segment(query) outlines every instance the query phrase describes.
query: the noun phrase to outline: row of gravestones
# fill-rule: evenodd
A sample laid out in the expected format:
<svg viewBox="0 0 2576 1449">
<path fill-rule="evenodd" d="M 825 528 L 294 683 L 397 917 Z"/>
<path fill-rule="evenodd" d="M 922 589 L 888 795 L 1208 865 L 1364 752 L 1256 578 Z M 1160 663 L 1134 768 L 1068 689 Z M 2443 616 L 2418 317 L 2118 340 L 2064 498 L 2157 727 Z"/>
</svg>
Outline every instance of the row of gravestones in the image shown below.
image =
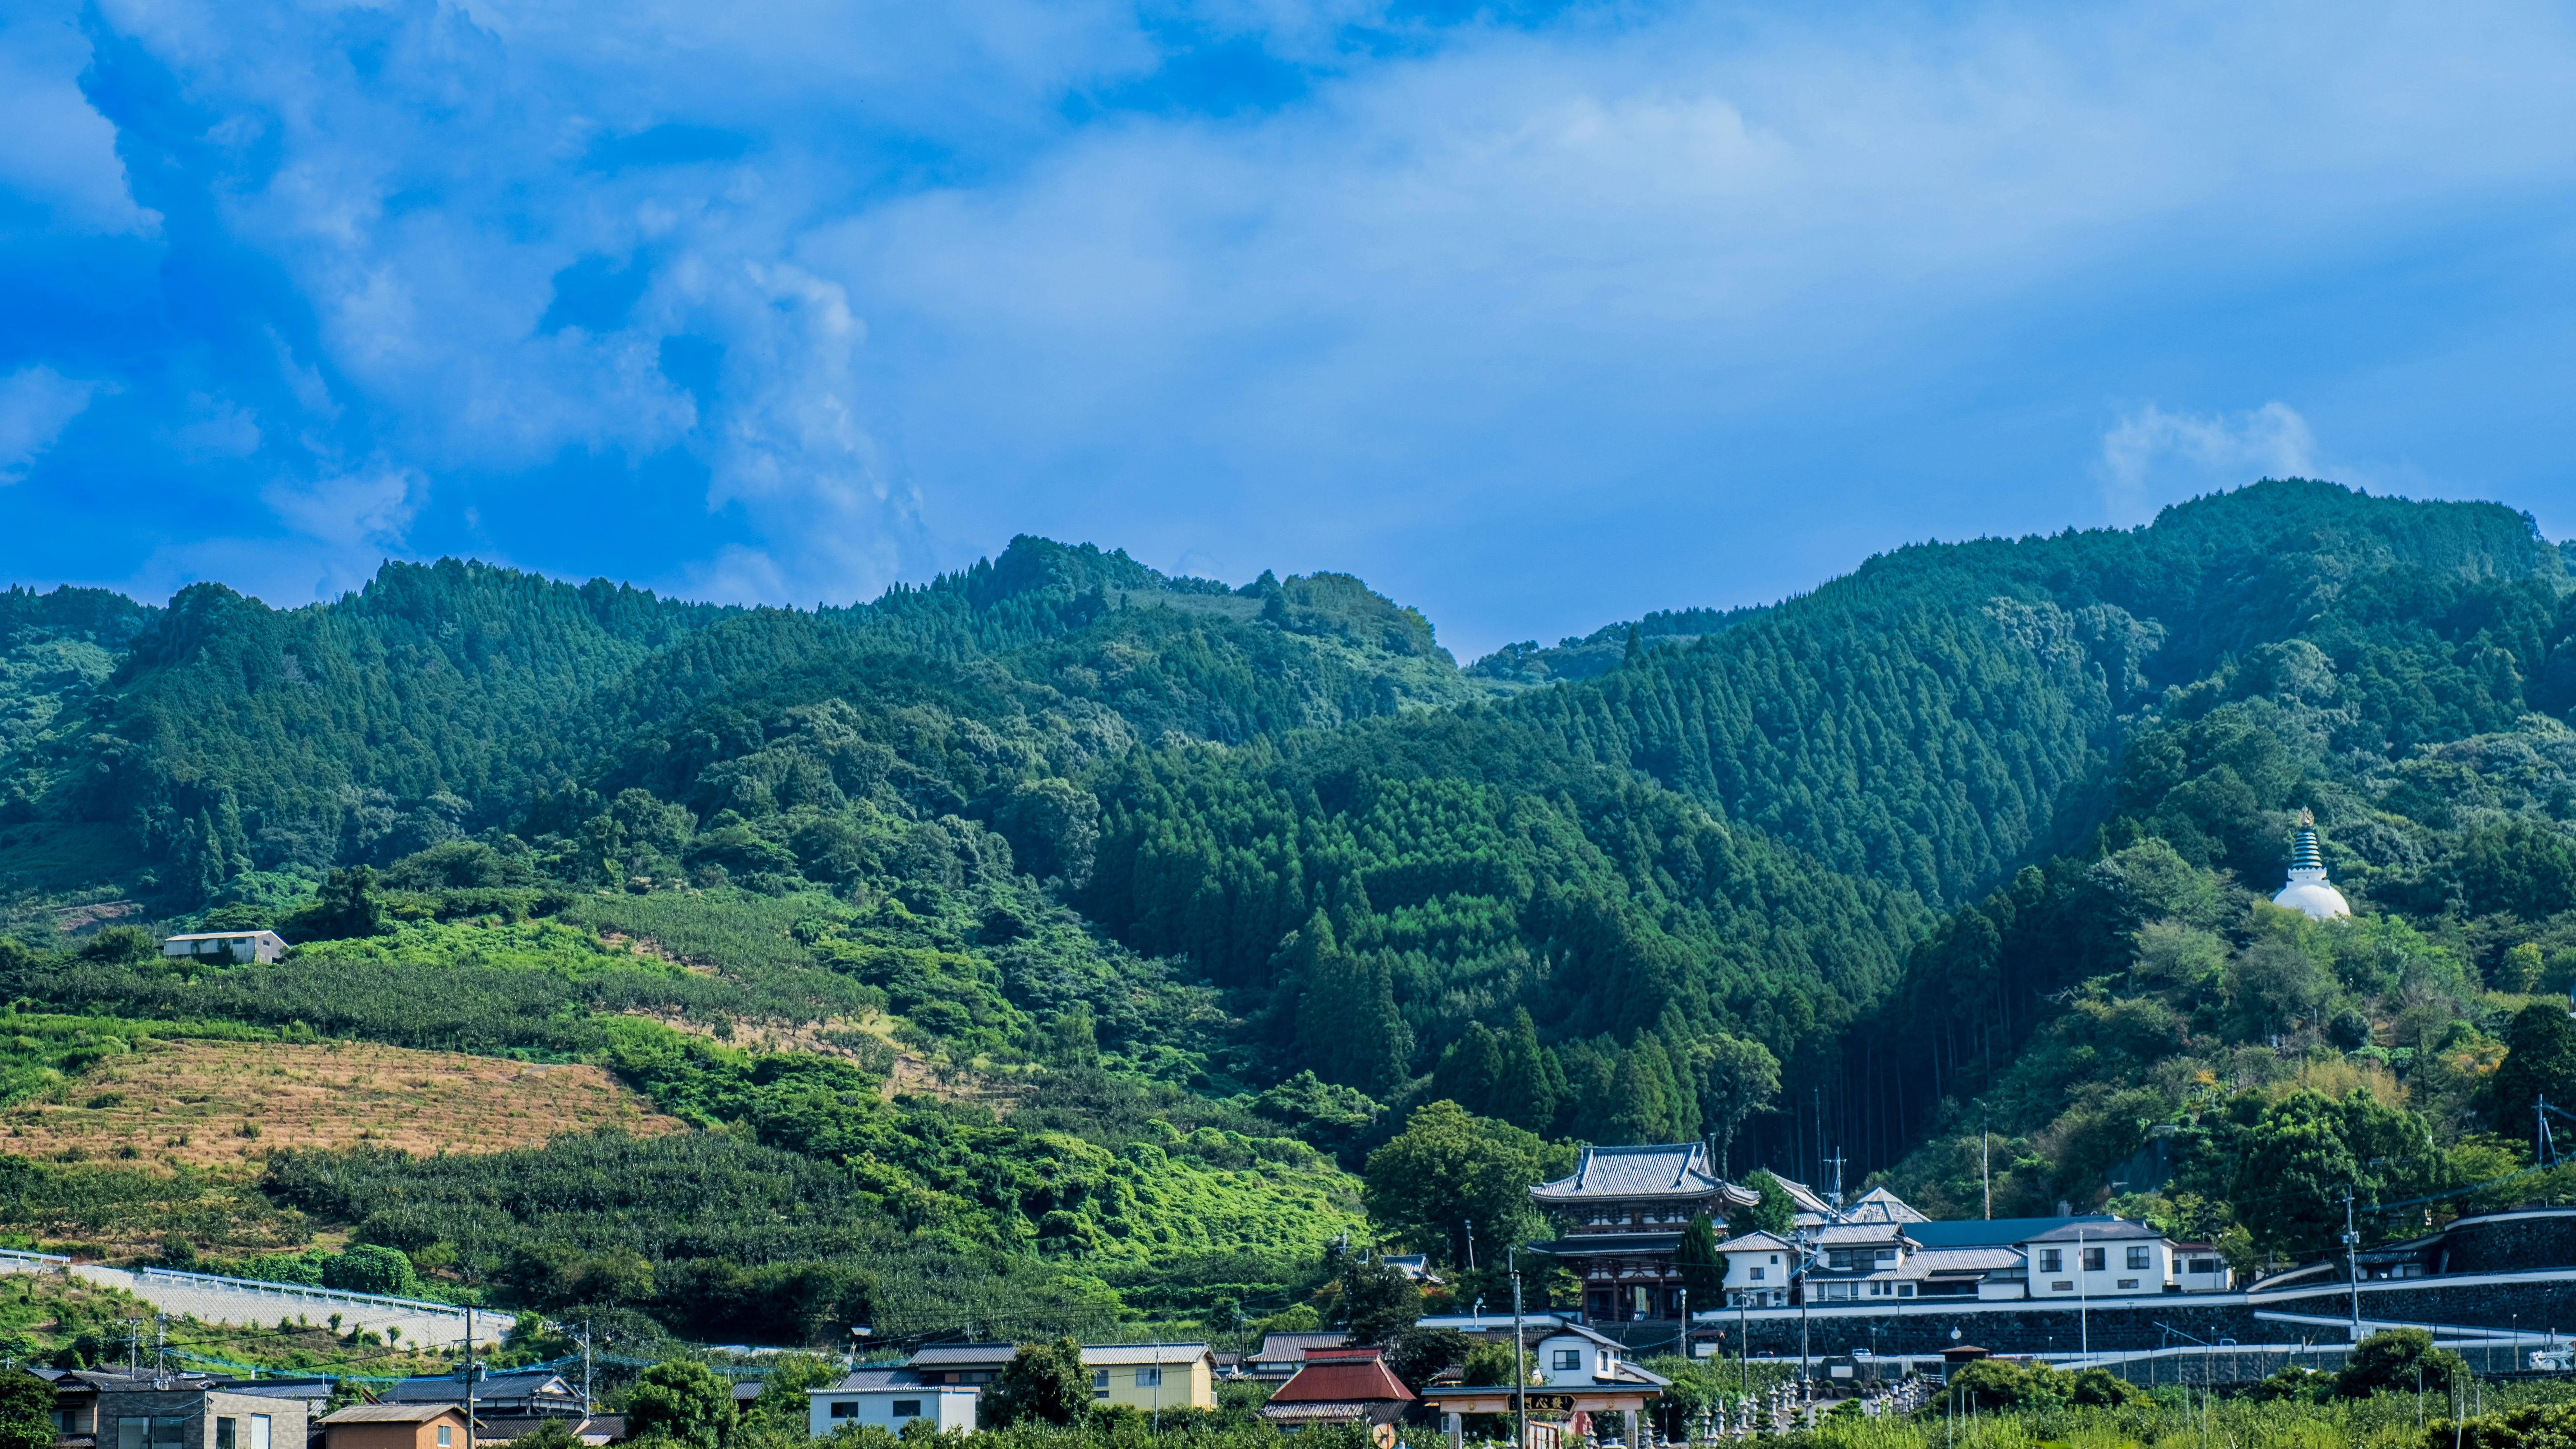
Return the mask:
<svg viewBox="0 0 2576 1449">
<path fill-rule="evenodd" d="M 1698 1441 L 1748 1438 L 1758 1430 L 1776 1433 L 1799 1427 L 1813 1429 L 1825 1405 L 1800 1385 L 1783 1382 L 1759 1394 L 1718 1401 L 1698 1426 Z M 1933 1380 L 1909 1377 L 1861 1400 L 1861 1412 L 1872 1417 L 1909 1414 L 1921 1408 L 1938 1388 Z M 1664 1440 L 1650 1421 L 1643 1428 L 1640 1449 L 1666 1449 L 1671 1441 Z"/>
</svg>

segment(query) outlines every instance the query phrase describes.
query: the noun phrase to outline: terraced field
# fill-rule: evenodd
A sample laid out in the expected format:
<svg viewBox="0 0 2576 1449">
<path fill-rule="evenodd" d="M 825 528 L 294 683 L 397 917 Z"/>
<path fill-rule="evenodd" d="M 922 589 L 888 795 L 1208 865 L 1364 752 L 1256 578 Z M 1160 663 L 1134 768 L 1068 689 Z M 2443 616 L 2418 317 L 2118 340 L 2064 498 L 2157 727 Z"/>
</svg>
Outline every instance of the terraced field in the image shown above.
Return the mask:
<svg viewBox="0 0 2576 1449">
<path fill-rule="evenodd" d="M 504 1059 L 349 1042 L 297 1043 L 175 1040 L 145 1042 L 133 1053 L 108 1057 L 43 1098 L 0 1112 L 0 1151 L 56 1161 L 132 1159 L 205 1168 L 241 1165 L 282 1148 L 381 1145 L 418 1153 L 483 1152 L 538 1145 L 562 1133 L 613 1127 L 641 1136 L 684 1129 L 596 1066 L 537 1065 Z"/>
</svg>

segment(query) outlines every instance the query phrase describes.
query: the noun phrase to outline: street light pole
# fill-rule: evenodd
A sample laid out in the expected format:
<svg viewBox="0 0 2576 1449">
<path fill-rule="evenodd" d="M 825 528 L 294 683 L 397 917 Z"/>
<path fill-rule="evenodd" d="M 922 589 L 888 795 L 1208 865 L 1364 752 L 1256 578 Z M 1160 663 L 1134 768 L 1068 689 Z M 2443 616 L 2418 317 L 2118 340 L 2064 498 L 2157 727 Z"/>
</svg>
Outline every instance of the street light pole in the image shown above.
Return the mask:
<svg viewBox="0 0 2576 1449">
<path fill-rule="evenodd" d="M 1507 1251 L 1507 1266 L 1511 1280 L 1513 1295 L 1514 1414 L 1516 1427 L 1516 1449 L 1528 1449 L 1529 1440 L 1526 1410 L 1526 1391 L 1528 1375 L 1524 1363 L 1522 1282 L 1517 1270 L 1515 1246 Z"/>
</svg>

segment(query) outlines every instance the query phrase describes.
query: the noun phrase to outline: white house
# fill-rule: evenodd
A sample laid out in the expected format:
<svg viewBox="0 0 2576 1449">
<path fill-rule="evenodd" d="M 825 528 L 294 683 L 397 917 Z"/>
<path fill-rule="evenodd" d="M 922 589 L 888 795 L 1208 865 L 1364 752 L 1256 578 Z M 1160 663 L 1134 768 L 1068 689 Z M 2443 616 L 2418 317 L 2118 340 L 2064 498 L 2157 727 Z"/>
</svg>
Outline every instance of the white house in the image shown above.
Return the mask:
<svg viewBox="0 0 2576 1449">
<path fill-rule="evenodd" d="M 2233 1287 L 2232 1271 L 2214 1245 L 2203 1243 L 2176 1243 L 2173 1247 L 2177 1281 L 2184 1292 L 2226 1292 Z"/>
<path fill-rule="evenodd" d="M 1620 1342 L 1578 1324 L 1564 1324 L 1541 1338 L 1532 1349 L 1533 1384 L 1560 1391 L 1605 1388 L 1664 1387 L 1671 1382 L 1627 1362 Z"/>
<path fill-rule="evenodd" d="M 924 1382 L 909 1368 L 858 1369 L 833 1386 L 809 1390 L 809 1433 L 820 1439 L 847 1425 L 868 1425 L 896 1432 L 915 1419 L 926 1419 L 940 1432 L 976 1433 L 979 1387 Z"/>
<path fill-rule="evenodd" d="M 181 933 L 165 939 L 160 953 L 166 957 L 228 959 L 235 963 L 272 962 L 281 959 L 288 945 L 272 930 Z"/>
<path fill-rule="evenodd" d="M 1724 1281 L 1727 1307 L 1773 1307 L 1786 1305 L 1799 1249 L 1772 1233 L 1759 1231 L 1727 1239 L 1717 1246 L 1728 1265 Z"/>
<path fill-rule="evenodd" d="M 2161 1294 L 2175 1278 L 2175 1245 L 2150 1225 L 2115 1219 L 2108 1221 L 2071 1224 L 2032 1236 L 2020 1244 L 2028 1260 L 2028 1288 L 2030 1298 L 2101 1298 Z"/>
</svg>

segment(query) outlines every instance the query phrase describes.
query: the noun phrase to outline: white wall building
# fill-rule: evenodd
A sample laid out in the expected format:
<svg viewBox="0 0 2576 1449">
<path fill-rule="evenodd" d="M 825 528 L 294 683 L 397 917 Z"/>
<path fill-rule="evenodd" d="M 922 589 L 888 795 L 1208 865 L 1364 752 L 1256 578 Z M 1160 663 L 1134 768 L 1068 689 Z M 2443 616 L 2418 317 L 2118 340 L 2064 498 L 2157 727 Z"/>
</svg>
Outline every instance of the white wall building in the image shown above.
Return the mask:
<svg viewBox="0 0 2576 1449">
<path fill-rule="evenodd" d="M 281 959 L 288 945 L 272 930 L 183 933 L 166 938 L 161 947 L 162 956 L 229 960 L 237 964 L 253 962 L 273 962 Z"/>
<path fill-rule="evenodd" d="M 1790 1243 L 1770 1233 L 1760 1231 L 1721 1241 L 1719 1251 L 1729 1265 L 1724 1281 L 1726 1307 L 1771 1307 L 1786 1306 L 1798 1250 Z"/>
<path fill-rule="evenodd" d="M 2029 1296 L 2035 1299 L 2104 1298 L 2161 1294 L 2175 1278 L 2175 1246 L 2155 1229 L 2144 1224 L 2115 1219 L 2108 1222 L 2078 1223 L 2033 1236 L 2020 1244 L 2028 1260 Z"/>
<path fill-rule="evenodd" d="M 809 1390 L 809 1430 L 812 1437 L 822 1438 L 848 1425 L 869 1425 L 899 1433 L 908 1422 L 926 1419 L 940 1432 L 976 1433 L 979 1387 L 925 1383 L 907 1367 L 857 1370 L 833 1386 Z"/>
</svg>

